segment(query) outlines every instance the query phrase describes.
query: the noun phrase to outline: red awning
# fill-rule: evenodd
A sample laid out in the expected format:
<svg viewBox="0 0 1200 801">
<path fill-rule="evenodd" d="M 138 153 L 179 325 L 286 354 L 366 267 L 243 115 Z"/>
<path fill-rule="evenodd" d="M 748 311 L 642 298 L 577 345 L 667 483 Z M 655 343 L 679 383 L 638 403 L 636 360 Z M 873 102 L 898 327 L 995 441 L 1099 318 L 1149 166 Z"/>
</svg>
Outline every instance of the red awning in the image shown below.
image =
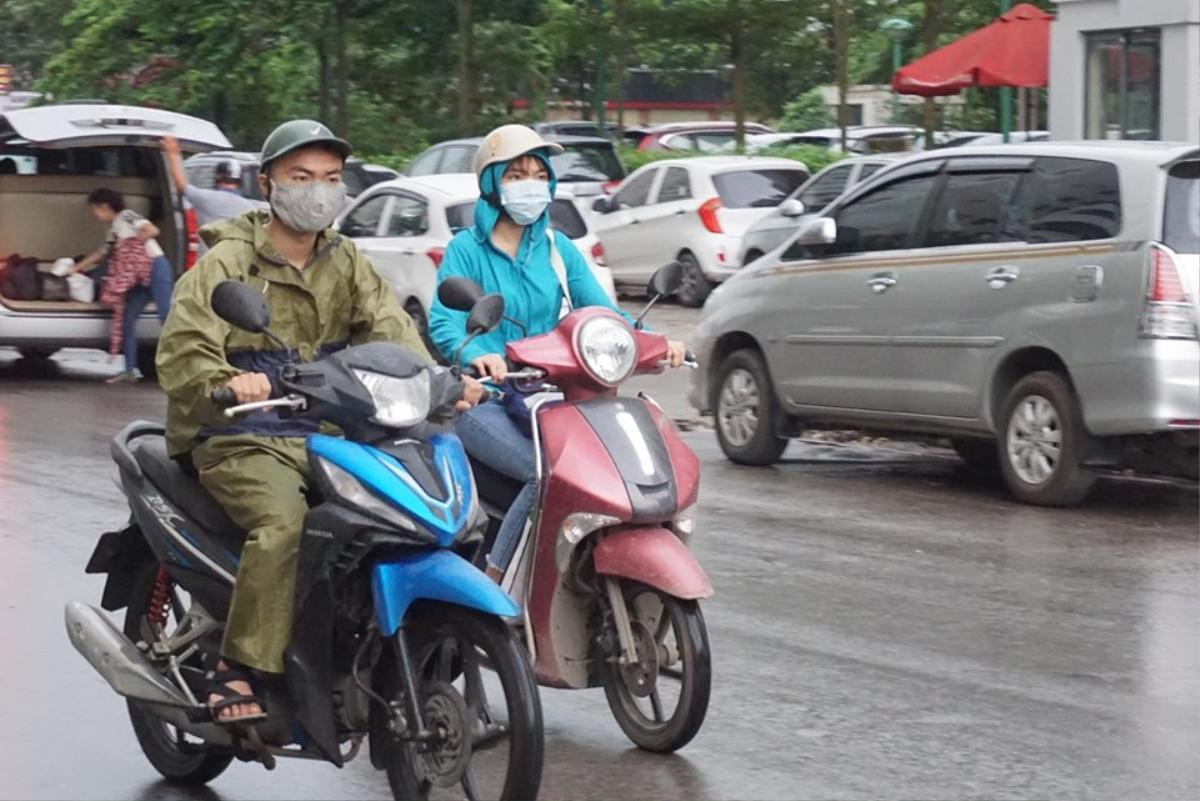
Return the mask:
<svg viewBox="0 0 1200 801">
<path fill-rule="evenodd" d="M 973 86 L 1045 87 L 1048 81 L 1049 28 L 1055 17 L 1030 4 L 1020 4 L 990 24 L 916 60 L 897 71 L 893 77 L 892 86 L 898 93 L 928 96 L 952 95 Z"/>
</svg>

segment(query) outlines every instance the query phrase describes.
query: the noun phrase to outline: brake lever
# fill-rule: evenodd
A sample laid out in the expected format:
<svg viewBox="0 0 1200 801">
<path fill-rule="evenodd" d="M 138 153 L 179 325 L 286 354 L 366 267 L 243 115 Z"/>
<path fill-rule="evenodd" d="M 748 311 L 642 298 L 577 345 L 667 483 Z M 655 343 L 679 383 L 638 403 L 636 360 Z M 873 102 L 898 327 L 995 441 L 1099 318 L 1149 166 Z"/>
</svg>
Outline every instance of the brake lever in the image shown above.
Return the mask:
<svg viewBox="0 0 1200 801">
<path fill-rule="evenodd" d="M 225 409 L 223 413 L 228 420 L 239 414 L 262 409 L 288 407 L 297 410 L 305 410 L 307 403 L 303 397 L 296 395 L 290 395 L 286 397 L 238 405 Z"/>
</svg>

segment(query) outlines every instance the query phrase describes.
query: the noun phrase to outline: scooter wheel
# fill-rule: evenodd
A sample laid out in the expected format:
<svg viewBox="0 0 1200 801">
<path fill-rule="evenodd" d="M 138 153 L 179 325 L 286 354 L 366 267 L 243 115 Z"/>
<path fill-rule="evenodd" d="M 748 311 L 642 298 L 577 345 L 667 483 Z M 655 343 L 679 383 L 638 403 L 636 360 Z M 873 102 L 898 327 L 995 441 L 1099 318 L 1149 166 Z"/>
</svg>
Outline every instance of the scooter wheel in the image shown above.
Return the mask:
<svg viewBox="0 0 1200 801">
<path fill-rule="evenodd" d="M 675 752 L 696 737 L 706 717 L 711 687 L 711 654 L 705 623 L 698 603 L 693 600 L 683 600 L 635 582 L 622 581 L 623 594 L 637 644 L 638 658 L 636 665 L 621 665 L 615 660 L 606 661 L 604 688 L 609 706 L 618 724 L 629 739 L 644 750 L 663 753 Z"/>
<path fill-rule="evenodd" d="M 127 701 L 128 712 L 135 735 L 145 756 L 161 775 L 172 782 L 188 785 L 203 785 L 213 780 L 225 771 L 235 757 L 227 750 L 207 745 L 176 730 L 155 714 L 150 707 L 136 701 Z M 147 618 L 155 588 L 159 567 L 158 562 L 151 562 L 143 567 L 136 576 L 131 589 L 123 627 L 125 636 L 132 642 L 148 641 L 152 635 Z M 172 624 L 168 621 L 168 634 Z"/>
</svg>

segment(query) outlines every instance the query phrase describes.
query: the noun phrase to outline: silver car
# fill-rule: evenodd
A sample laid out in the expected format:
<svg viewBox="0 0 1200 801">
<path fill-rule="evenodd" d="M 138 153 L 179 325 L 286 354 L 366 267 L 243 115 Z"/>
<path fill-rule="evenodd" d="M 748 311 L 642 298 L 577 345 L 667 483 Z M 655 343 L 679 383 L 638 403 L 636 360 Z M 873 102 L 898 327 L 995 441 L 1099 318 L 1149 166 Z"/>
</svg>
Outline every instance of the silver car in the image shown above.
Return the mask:
<svg viewBox="0 0 1200 801">
<path fill-rule="evenodd" d="M 774 210 L 754 224 L 744 233 L 738 263 L 744 266 L 779 247 L 793 235 L 804 216 L 818 213 L 854 186 L 895 161 L 898 156 L 880 155 L 844 159 L 829 165 L 815 174 L 796 190 Z"/>
<path fill-rule="evenodd" d="M 966 461 L 998 469 L 1017 498 L 1034 504 L 1065 505 L 1083 499 L 1100 471 L 1123 468 L 1195 479 L 1200 438 L 1200 344 L 1197 339 L 1200 285 L 1200 149 L 1186 144 L 1092 142 L 1020 144 L 930 152 L 884 170 L 802 226 L 788 245 L 739 272 L 711 295 L 698 326 L 695 346 L 703 367 L 695 374 L 690 399 L 700 411 L 715 412 L 718 441 L 729 459 L 748 464 L 771 464 L 802 426 L 839 426 L 950 437 Z"/>
</svg>

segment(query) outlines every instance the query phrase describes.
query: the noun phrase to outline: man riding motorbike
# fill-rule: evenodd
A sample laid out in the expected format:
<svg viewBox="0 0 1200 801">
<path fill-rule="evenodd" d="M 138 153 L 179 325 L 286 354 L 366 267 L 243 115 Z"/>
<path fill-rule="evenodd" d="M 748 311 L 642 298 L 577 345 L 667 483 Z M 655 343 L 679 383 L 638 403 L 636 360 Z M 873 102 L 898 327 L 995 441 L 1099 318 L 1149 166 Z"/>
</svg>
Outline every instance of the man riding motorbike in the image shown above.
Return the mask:
<svg viewBox="0 0 1200 801">
<path fill-rule="evenodd" d="M 554 330 L 564 307 L 604 306 L 619 312 L 594 277 L 569 237 L 549 230 L 549 209 L 557 184 L 549 154 L 563 151 L 561 146 L 547 141 L 525 125 L 504 125 L 486 135 L 473 163 L 482 195 L 474 207 L 475 228 L 459 232 L 447 246 L 438 275 L 439 282 L 456 275 L 471 279 L 487 293 L 498 293 L 505 297 L 506 320 L 493 332 L 475 338 L 461 353 L 461 362 L 496 382 L 503 382 L 508 369 L 503 355 L 506 343 Z M 455 428 L 469 454 L 489 467 L 525 484 L 504 518 L 487 561 L 486 573 L 499 583 L 514 552 L 536 496 L 533 442 L 499 403 L 483 403 L 458 418 Z M 446 308 L 435 296 L 430 315 L 430 336 L 445 357 L 451 359 L 466 335 L 467 313 Z M 685 351 L 683 343 L 671 342 L 669 356 L 674 367 L 683 363 Z"/>
<path fill-rule="evenodd" d="M 242 550 L 219 665 L 211 676 L 208 703 L 217 724 L 245 723 L 265 717 L 266 710 L 254 692 L 252 671 L 283 673 L 283 653 L 291 636 L 298 547 L 312 483 L 304 437 L 318 430 L 317 423 L 264 409 L 229 422 L 210 401 L 211 391 L 228 386 L 241 404 L 265 400 L 273 394 L 278 371 L 289 359 L 316 360 L 351 345 L 380 340 L 396 342 L 431 361 L 416 328 L 388 287 L 352 243 L 328 228 L 346 201 L 341 169 L 352 148 L 318 121 L 294 120 L 280 125 L 264 140 L 259 184 L 272 212 L 252 212 L 201 230 L 210 251 L 178 283 L 171 313 L 163 329 L 156 357 L 160 383 L 168 394 L 167 437 L 169 454 L 196 472 L 200 482 L 249 535 Z M 273 330 L 291 351 L 270 342 L 265 336 L 235 329 L 218 318 L 209 305 L 214 287 L 226 278 L 242 281 L 264 293 L 269 304 Z M 461 409 L 477 402 L 483 390 L 480 383 L 467 379 Z"/>
</svg>

